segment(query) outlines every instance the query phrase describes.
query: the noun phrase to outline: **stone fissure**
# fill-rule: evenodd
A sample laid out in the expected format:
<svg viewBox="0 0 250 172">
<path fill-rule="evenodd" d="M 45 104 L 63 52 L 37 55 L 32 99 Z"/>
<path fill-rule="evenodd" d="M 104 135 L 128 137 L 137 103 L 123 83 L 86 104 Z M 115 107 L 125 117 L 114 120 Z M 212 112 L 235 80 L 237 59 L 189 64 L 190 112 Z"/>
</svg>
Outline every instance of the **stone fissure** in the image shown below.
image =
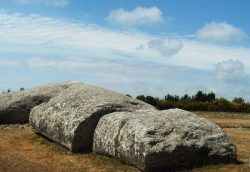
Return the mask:
<svg viewBox="0 0 250 172">
<path fill-rule="evenodd" d="M 128 120 L 123 120 L 125 121 L 122 121 L 118 128 L 119 128 L 117 134 L 115 138 L 115 156 L 119 157 L 119 153 L 118 148 L 119 148 L 119 144 L 120 140 L 119 142 L 120 133 L 122 129 Z"/>
</svg>

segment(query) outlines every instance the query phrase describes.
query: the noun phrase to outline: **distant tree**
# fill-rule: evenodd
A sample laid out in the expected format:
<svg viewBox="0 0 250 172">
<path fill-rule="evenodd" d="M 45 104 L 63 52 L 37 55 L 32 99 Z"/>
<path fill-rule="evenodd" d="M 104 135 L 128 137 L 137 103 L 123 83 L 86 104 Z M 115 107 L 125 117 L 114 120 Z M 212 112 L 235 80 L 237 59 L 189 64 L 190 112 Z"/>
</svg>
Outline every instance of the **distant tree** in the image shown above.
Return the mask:
<svg viewBox="0 0 250 172">
<path fill-rule="evenodd" d="M 203 91 L 199 91 L 191 98 L 195 101 L 200 102 L 209 102 L 214 101 L 216 96 L 215 95 L 213 92 L 211 92 L 207 94 L 202 92 Z"/>
<path fill-rule="evenodd" d="M 11 91 L 11 89 L 7 89 L 6 91 L 2 91 L 2 94 L 10 93 Z"/>
<path fill-rule="evenodd" d="M 22 87 L 21 86 L 20 91 L 24 91 L 26 89 Z"/>
<path fill-rule="evenodd" d="M 165 100 L 173 101 L 174 100 L 174 96 L 173 96 L 169 94 L 168 94 L 165 96 Z"/>
<path fill-rule="evenodd" d="M 165 96 L 165 100 L 171 101 L 175 101 L 176 102 L 180 100 L 179 96 L 175 95 L 166 94 L 168 95 Z"/>
<path fill-rule="evenodd" d="M 180 98 L 182 99 L 180 100 L 191 100 L 191 97 L 187 94 L 186 94 Z"/>
<path fill-rule="evenodd" d="M 174 99 L 176 102 L 180 100 L 179 96 L 175 95 L 174 98 Z"/>
<path fill-rule="evenodd" d="M 244 103 L 244 99 L 241 97 L 237 97 L 230 101 L 222 97 L 220 98 L 216 98 L 215 93 L 211 92 L 207 94 L 202 92 L 203 91 L 199 91 L 194 95 L 192 97 L 187 94 L 183 95 L 180 99 L 179 96 L 167 94 L 164 99 L 160 99 L 157 97 L 148 96 L 140 95 L 135 98 L 150 104 L 161 110 L 173 108 L 179 108 L 184 109 L 190 111 L 213 111 L 234 112 L 245 112 L 249 113 L 250 111 L 250 103 Z M 239 104 L 234 104 L 237 103 Z"/>
<path fill-rule="evenodd" d="M 201 91 L 198 91 L 193 97 L 194 101 L 202 101 L 200 102 L 205 101 L 205 98 L 206 94 Z"/>
<path fill-rule="evenodd" d="M 135 98 L 142 101 L 143 101 L 156 107 L 160 106 L 159 105 L 160 100 L 157 96 L 156 98 L 151 96 L 148 96 L 140 95 Z"/>
<path fill-rule="evenodd" d="M 156 102 L 154 97 L 150 96 L 146 96 L 145 98 L 146 102 L 152 105 L 156 105 Z"/>
<path fill-rule="evenodd" d="M 234 103 L 239 103 L 237 104 L 244 103 L 244 99 L 241 97 L 236 97 L 231 101 Z"/>
<path fill-rule="evenodd" d="M 215 100 L 216 98 L 215 93 L 211 92 L 212 93 L 208 93 L 206 99 L 206 100 L 210 102 Z"/>
<path fill-rule="evenodd" d="M 142 101 L 145 101 L 145 96 L 144 95 L 140 95 L 135 98 Z"/>
</svg>

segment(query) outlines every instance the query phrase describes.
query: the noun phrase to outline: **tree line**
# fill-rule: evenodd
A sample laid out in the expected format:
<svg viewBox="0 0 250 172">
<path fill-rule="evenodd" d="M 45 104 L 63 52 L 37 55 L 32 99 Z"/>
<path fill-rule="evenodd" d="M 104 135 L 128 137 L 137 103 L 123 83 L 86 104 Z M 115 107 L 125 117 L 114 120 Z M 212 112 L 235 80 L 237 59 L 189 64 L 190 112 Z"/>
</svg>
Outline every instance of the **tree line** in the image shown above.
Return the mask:
<svg viewBox="0 0 250 172">
<path fill-rule="evenodd" d="M 243 101 L 245 100 L 241 97 L 236 97 L 231 101 L 228 100 L 224 98 L 216 98 L 216 97 L 215 93 L 211 92 L 209 93 L 205 93 L 201 91 L 198 91 L 195 95 L 191 95 L 185 94 L 182 96 L 168 94 L 161 99 L 157 97 L 140 95 L 136 97 L 138 99 L 145 102 L 150 104 L 161 110 L 163 110 L 173 108 L 180 108 L 185 110 L 194 111 L 214 111 L 235 112 L 250 112 L 250 103 Z"/>
<path fill-rule="evenodd" d="M 180 108 L 185 110 L 194 111 L 209 111 L 240 112 L 249 113 L 250 111 L 250 103 L 243 101 L 245 100 L 241 97 L 236 97 L 231 101 L 228 100 L 224 98 L 216 98 L 216 97 L 215 93 L 211 92 L 209 93 L 205 93 L 199 90 L 196 94 L 189 96 L 187 93 L 182 96 L 168 94 L 164 96 L 165 97 L 161 99 L 157 97 L 141 95 L 137 96 L 136 98 L 147 103 L 152 105 L 161 110 L 163 110 L 173 108 Z M 11 88 L 6 90 L 2 92 L 2 94 L 6 94 L 12 92 Z M 23 87 L 18 90 L 20 91 L 24 91 L 25 89 Z"/>
</svg>

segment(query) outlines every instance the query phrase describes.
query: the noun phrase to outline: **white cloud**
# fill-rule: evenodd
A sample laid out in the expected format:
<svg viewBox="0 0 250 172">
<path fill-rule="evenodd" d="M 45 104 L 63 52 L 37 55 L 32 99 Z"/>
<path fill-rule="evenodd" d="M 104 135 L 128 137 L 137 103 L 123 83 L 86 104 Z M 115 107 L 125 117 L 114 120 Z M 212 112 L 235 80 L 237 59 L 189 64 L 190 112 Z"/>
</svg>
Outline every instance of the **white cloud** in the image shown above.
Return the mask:
<svg viewBox="0 0 250 172">
<path fill-rule="evenodd" d="M 162 23 L 164 20 L 163 14 L 162 14 L 161 10 L 157 7 L 149 7 L 151 8 L 143 7 L 138 7 L 131 11 L 128 11 L 124 9 L 117 9 L 110 12 L 107 18 L 109 22 L 117 24 L 130 26 L 147 25 Z"/>
<path fill-rule="evenodd" d="M 145 35 L 134 33 L 121 33 L 113 31 L 100 27 L 94 25 L 70 23 L 65 21 L 36 15 L 24 16 L 20 14 L 9 14 L 4 12 L 0 12 L 0 20 L 1 24 L 0 31 L 0 41 L 11 42 L 12 46 L 5 47 L 9 49 L 16 49 L 12 47 L 17 44 L 19 48 L 23 46 L 29 47 L 36 46 L 42 48 L 43 46 L 49 48 L 53 46 L 64 46 L 68 49 L 72 48 L 107 49 L 114 49 L 122 51 L 131 52 L 135 51 L 135 47 L 143 40 L 145 39 Z M 39 48 L 35 50 L 33 48 L 29 48 L 33 51 L 39 51 Z"/>
<path fill-rule="evenodd" d="M 186 39 L 182 40 L 183 45 L 184 45 L 181 51 L 177 54 L 176 54 L 174 58 L 170 58 L 168 59 L 168 63 L 176 65 L 180 65 L 199 69 L 210 70 L 214 70 L 214 66 L 218 63 L 222 61 L 227 61 L 228 59 L 232 59 L 241 61 L 245 65 L 245 69 L 247 73 L 250 73 L 250 49 L 246 47 L 240 47 L 222 46 L 214 44 L 206 43 L 198 41 L 190 40 L 184 40 Z"/>
<path fill-rule="evenodd" d="M 178 53 L 183 47 L 183 45 L 181 41 L 176 39 L 153 39 L 148 42 L 148 46 L 149 48 L 157 51 L 164 57 L 169 57 L 174 55 Z"/>
<path fill-rule="evenodd" d="M 244 64 L 241 62 L 237 60 L 236 60 L 228 59 L 230 60 L 219 62 L 221 63 L 216 64 L 216 68 L 218 79 L 220 79 L 227 82 L 231 82 L 233 83 L 245 81 L 246 77 L 246 74 L 244 70 Z"/>
<path fill-rule="evenodd" d="M 6 78 L 5 71 L 12 70 L 11 74 L 14 74 L 16 78 L 25 76 L 35 81 L 45 80 L 47 81 L 54 77 L 56 78 L 73 79 L 78 75 L 78 80 L 105 87 L 119 92 L 133 94 L 131 95 L 145 94 L 157 96 L 163 96 L 166 92 L 178 94 L 184 94 L 183 89 L 191 86 L 197 83 L 201 84 L 202 78 L 210 73 L 201 71 L 196 76 L 197 70 L 175 66 L 167 66 L 162 64 L 146 63 L 135 62 L 132 60 L 127 61 L 125 57 L 119 56 L 108 60 L 100 59 L 72 58 L 61 58 L 57 59 L 41 57 L 40 58 L 36 57 L 16 58 L 10 58 L 0 59 L 0 67 L 8 67 L 0 77 L 0 80 Z M 192 76 L 194 80 L 192 83 L 183 82 L 181 77 L 187 77 Z M 13 81 L 13 76 L 10 81 L 5 79 L 5 84 Z M 107 55 L 102 53 L 102 57 Z M 119 61 L 115 59 L 119 57 Z M 31 72 L 24 72 L 26 71 L 33 71 Z M 26 75 L 22 75 L 23 72 Z M 55 74 L 59 74 L 59 76 Z M 0 87 L 1 90 L 2 85 Z"/>
<path fill-rule="evenodd" d="M 83 53 L 88 54 L 91 52 L 91 56 L 95 56 L 95 53 L 104 51 L 112 53 L 123 53 L 124 56 L 137 57 L 133 59 L 135 60 L 150 61 L 158 63 L 180 66 L 190 67 L 199 69 L 214 70 L 214 65 L 220 62 L 231 58 L 237 60 L 242 61 L 246 67 L 246 72 L 250 72 L 250 49 L 242 47 L 228 47 L 217 45 L 181 38 L 176 39 L 162 36 L 160 37 L 138 32 L 120 32 L 97 26 L 83 23 L 79 24 L 42 16 L 36 15 L 25 16 L 21 14 L 11 14 L 0 11 L 0 52 L 17 52 L 48 55 L 64 54 L 61 56 L 71 56 L 73 52 L 79 56 Z M 172 55 L 175 54 L 175 58 L 162 58 L 162 55 Z M 148 45 L 151 41 L 151 47 Z M 109 58 L 108 54 L 105 58 Z"/>
<path fill-rule="evenodd" d="M 37 3 L 42 4 L 42 3 L 44 4 L 58 6 L 64 6 L 68 5 L 70 0 L 16 0 L 18 3 L 23 4 Z"/>
<path fill-rule="evenodd" d="M 221 81 L 216 79 L 216 74 L 215 65 L 231 58 L 244 64 L 244 68 L 243 72 L 248 76 L 250 72 L 250 49 L 242 47 L 227 47 L 215 44 L 207 43 L 179 37 L 177 40 L 166 36 L 156 36 L 135 31 L 121 32 L 86 23 L 75 23 L 53 18 L 44 17 L 37 15 L 27 15 L 8 13 L 0 11 L 0 79 L 5 81 L 0 87 L 4 89 L 15 85 L 22 87 L 27 85 L 20 85 L 21 81 L 15 78 L 29 78 L 29 83 L 34 85 L 52 82 L 59 82 L 63 80 L 79 80 L 108 88 L 113 90 L 135 95 L 141 93 L 160 96 L 166 93 L 184 94 L 187 88 L 206 88 L 217 93 L 222 93 L 223 97 L 228 95 L 222 89 L 226 90 L 231 83 Z M 174 49 L 175 51 L 174 58 L 163 58 L 161 53 L 171 55 Z M 232 88 L 231 96 L 241 96 L 240 91 L 235 92 Z M 154 39 L 153 49 L 148 46 L 148 43 Z M 243 86 L 243 82 L 236 86 L 239 91 Z M 180 47 L 179 44 L 183 44 L 181 51 L 173 47 Z M 175 43 L 168 43 L 170 40 Z"/>
<path fill-rule="evenodd" d="M 205 24 L 205 26 L 198 31 L 196 35 L 197 37 L 198 38 L 202 40 L 209 40 L 219 42 L 223 42 L 238 41 L 243 39 L 246 38 L 247 35 L 243 30 L 225 22 L 213 22 Z"/>
</svg>

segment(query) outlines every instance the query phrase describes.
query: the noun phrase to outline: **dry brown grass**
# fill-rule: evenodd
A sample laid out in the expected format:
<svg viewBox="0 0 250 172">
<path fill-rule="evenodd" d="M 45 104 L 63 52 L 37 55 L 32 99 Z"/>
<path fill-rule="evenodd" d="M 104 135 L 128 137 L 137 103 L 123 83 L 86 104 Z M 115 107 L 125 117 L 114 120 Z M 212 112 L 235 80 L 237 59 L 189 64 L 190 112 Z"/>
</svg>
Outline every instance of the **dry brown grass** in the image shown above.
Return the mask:
<svg viewBox="0 0 250 172">
<path fill-rule="evenodd" d="M 121 164 L 118 160 L 106 157 L 91 153 L 85 154 L 72 154 L 69 152 L 53 143 L 52 143 L 37 135 L 35 133 L 30 127 L 23 127 L 9 126 L 11 127 L 0 128 L 0 172 L 7 171 L 11 172 L 16 171 L 22 171 L 26 172 L 33 171 L 53 171 L 72 172 L 76 171 L 89 172 L 96 172 L 125 171 L 129 172 L 138 171 L 137 169 L 126 165 Z"/>
<path fill-rule="evenodd" d="M 35 134 L 31 127 L 25 126 L 24 125 L 18 126 L 13 125 L 8 127 L 0 126 L 0 172 L 9 171 L 7 172 L 24 171 L 26 172 L 33 171 L 37 172 L 42 171 L 53 171 L 72 172 L 76 171 L 89 172 L 117 172 L 121 171 L 134 172 L 139 170 L 130 166 L 124 165 L 117 160 L 91 153 L 85 154 L 72 154 L 63 148 Z M 249 162 L 248 162 L 250 155 L 250 114 L 225 113 L 215 112 L 217 113 L 201 112 L 196 112 L 196 113 L 213 121 L 222 127 L 223 127 L 226 133 L 231 136 L 231 137 L 237 146 L 238 159 L 243 163 L 236 165 L 237 164 L 223 165 L 211 165 L 199 168 L 195 168 L 191 171 L 195 172 L 200 171 L 209 172 L 211 171 L 232 172 L 236 171 L 241 172 L 250 171 Z"/>
<path fill-rule="evenodd" d="M 249 128 L 250 130 L 250 114 L 238 113 L 237 115 L 237 113 L 213 112 L 195 112 L 195 113 L 208 119 L 213 121 L 223 128 Z"/>
<path fill-rule="evenodd" d="M 215 112 L 214 112 L 194 112 L 197 114 L 210 120 L 214 122 L 223 128 L 226 133 L 230 136 L 236 145 L 237 146 L 237 150 L 238 160 L 242 163 L 235 165 L 237 164 L 223 165 L 211 165 L 204 167 L 191 170 L 194 172 L 200 171 L 207 172 L 219 171 L 217 172 L 245 172 L 249 171 L 250 172 L 250 122 L 250 114 L 238 113 Z"/>
<path fill-rule="evenodd" d="M 219 165 L 211 165 L 200 168 L 194 169 L 191 171 L 195 172 L 199 171 L 210 172 L 214 171 L 225 172 L 245 172 L 249 171 L 250 172 L 250 166 L 249 162 L 250 154 L 250 131 L 249 129 L 235 128 L 226 128 L 225 131 L 233 140 L 237 147 L 237 151 L 238 159 L 240 162 L 239 164 Z"/>
</svg>

